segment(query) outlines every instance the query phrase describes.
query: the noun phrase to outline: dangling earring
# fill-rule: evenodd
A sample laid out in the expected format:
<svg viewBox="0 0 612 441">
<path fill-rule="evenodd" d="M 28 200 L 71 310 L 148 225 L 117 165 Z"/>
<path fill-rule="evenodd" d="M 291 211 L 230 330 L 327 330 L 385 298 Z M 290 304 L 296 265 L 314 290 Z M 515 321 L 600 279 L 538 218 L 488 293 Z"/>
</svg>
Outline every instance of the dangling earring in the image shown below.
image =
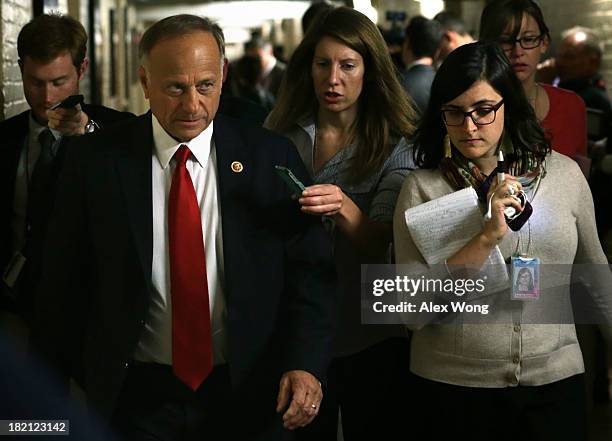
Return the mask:
<svg viewBox="0 0 612 441">
<path fill-rule="evenodd" d="M 451 144 L 450 138 L 448 134 L 446 134 L 443 141 L 444 149 L 444 154 L 445 158 L 450 158 L 452 157 Z"/>
</svg>

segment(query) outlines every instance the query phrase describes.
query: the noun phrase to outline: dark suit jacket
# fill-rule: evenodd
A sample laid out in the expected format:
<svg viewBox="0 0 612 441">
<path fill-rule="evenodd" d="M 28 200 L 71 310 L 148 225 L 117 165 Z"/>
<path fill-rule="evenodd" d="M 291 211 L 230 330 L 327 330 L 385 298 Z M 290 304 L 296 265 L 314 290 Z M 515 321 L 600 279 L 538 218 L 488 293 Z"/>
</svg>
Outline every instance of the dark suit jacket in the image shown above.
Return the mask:
<svg viewBox="0 0 612 441">
<path fill-rule="evenodd" d="M 417 64 L 409 69 L 401 72 L 401 83 L 404 89 L 413 100 L 416 106 L 415 110 L 422 115 L 426 109 L 429 101 L 431 86 L 435 75 L 435 71 L 433 67 L 428 65 Z"/>
<path fill-rule="evenodd" d="M 16 172 L 20 156 L 25 145 L 29 127 L 29 120 L 30 110 L 0 122 L 0 268 L 3 272 L 13 252 L 13 233 L 11 225 L 13 212 Z M 15 306 L 8 289 L 0 279 L 0 307 L 13 308 L 17 307 L 20 312 L 27 315 L 31 306 L 32 298 L 32 287 L 29 282 L 38 279 L 40 270 L 40 250 L 46 227 L 49 211 L 51 210 L 57 177 L 63 156 L 65 145 L 71 137 L 64 137 L 58 149 L 53 171 L 44 187 L 48 190 L 48 198 L 43 201 L 45 205 L 36 212 L 41 214 L 37 219 L 33 219 L 30 234 L 30 256 L 21 274 L 18 301 Z M 132 113 L 120 112 L 103 106 L 83 104 L 82 108 L 85 113 L 102 127 L 127 118 L 134 117 Z"/>
<path fill-rule="evenodd" d="M 265 90 L 269 92 L 274 98 L 276 100 L 278 97 L 279 90 L 287 67 L 285 63 L 284 63 L 277 59 L 277 62 L 273 69 L 270 72 L 267 77 L 263 80 L 262 84 Z"/>
<path fill-rule="evenodd" d="M 569 80 L 559 82 L 558 87 L 572 91 L 578 94 L 584 100 L 586 107 L 600 110 L 610 118 L 612 114 L 612 106 L 605 86 L 602 77 L 598 74 L 593 77 Z"/>
<path fill-rule="evenodd" d="M 52 364 L 71 371 L 79 378 L 91 404 L 104 416 L 111 416 L 146 318 L 151 295 L 152 244 L 153 240 L 151 165 L 153 139 L 150 112 L 137 118 L 116 124 L 108 130 L 75 142 L 69 147 L 60 180 L 55 212 L 50 221 L 43 276 L 40 288 L 40 312 L 32 338 L 34 344 Z M 331 355 L 331 326 L 334 274 L 329 238 L 318 217 L 303 215 L 285 185 L 275 173 L 274 165 L 285 165 L 307 184 L 308 176 L 295 148 L 287 139 L 255 126 L 243 125 L 232 119 L 217 114 L 214 129 L 223 238 L 228 340 L 228 361 L 233 387 L 240 399 L 240 419 L 247 413 L 258 425 L 274 417 L 275 400 L 281 373 L 293 369 L 303 369 L 322 379 Z M 232 172 L 231 165 L 234 161 L 242 162 L 244 169 L 241 173 Z"/>
</svg>

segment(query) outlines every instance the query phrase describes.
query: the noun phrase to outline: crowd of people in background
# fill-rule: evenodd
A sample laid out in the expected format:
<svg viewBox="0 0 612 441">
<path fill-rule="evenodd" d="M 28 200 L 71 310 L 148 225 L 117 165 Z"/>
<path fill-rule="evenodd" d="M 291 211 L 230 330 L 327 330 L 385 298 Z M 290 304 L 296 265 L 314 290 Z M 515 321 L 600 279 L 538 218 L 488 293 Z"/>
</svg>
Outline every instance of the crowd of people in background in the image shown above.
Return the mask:
<svg viewBox="0 0 612 441">
<path fill-rule="evenodd" d="M 612 273 L 605 267 L 612 252 L 612 210 L 606 198 L 612 181 L 612 107 L 600 72 L 604 50 L 596 30 L 579 26 L 563 31 L 555 56 L 542 61 L 553 40 L 542 11 L 535 0 L 493 0 L 482 11 L 478 36 L 451 12 L 403 18 L 407 26 L 384 31 L 356 9 L 316 1 L 302 17 L 303 39 L 288 59 L 262 34 L 254 33 L 237 60 L 227 61 L 223 29 L 207 18 L 184 14 L 163 18 L 145 31 L 139 43 L 139 80 L 151 110 L 140 116 L 82 102 L 78 86 L 88 67 L 85 29 L 75 19 L 57 14 L 37 16 L 21 30 L 18 41 L 19 62 L 29 111 L 0 122 L 3 211 L 1 230 L 0 352 L 12 357 L 5 369 L 18 380 L 7 385 L 9 406 L 0 406 L 0 418 L 73 419 L 77 436 L 135 441 L 155 439 L 336 440 L 340 429 L 343 439 L 474 439 L 587 440 L 588 399 L 607 400 L 606 348 L 612 344 Z M 475 228 L 476 234 L 439 262 L 450 281 L 467 269 L 482 268 L 492 254 L 512 265 L 517 258 L 548 264 L 587 264 L 604 267 L 585 288 L 572 273 L 556 292 L 555 301 L 568 303 L 574 293 L 593 298 L 610 327 L 528 323 L 515 316 L 509 325 L 442 325 L 425 320 L 422 325 L 363 325 L 361 296 L 362 264 L 406 264 L 427 274 L 433 264 L 425 258 L 405 220 L 408 210 L 466 189 L 473 190 L 483 221 L 455 229 Z M 522 229 L 512 231 L 504 213 L 526 211 L 525 200 L 533 202 L 534 210 Z M 534 272 L 522 269 L 516 290 L 534 292 Z M 90 424 L 80 406 L 66 405 L 81 391 L 95 420 Z M 539 310 L 541 302 L 521 304 L 523 314 Z M 36 391 L 22 377 L 36 371 Z"/>
</svg>

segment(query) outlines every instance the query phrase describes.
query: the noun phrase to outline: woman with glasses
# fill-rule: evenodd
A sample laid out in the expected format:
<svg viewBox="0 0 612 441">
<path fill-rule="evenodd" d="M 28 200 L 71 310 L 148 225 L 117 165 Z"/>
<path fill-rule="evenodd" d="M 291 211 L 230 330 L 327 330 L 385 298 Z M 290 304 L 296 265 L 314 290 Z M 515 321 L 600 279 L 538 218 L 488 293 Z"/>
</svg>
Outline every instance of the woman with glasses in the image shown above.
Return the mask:
<svg viewBox="0 0 612 441">
<path fill-rule="evenodd" d="M 541 264 L 607 263 L 596 234 L 591 194 L 577 163 L 552 150 L 508 60 L 496 43 L 477 42 L 460 47 L 451 53 L 439 69 L 433 82 L 429 104 L 417 130 L 415 140 L 415 161 L 420 168 L 409 174 L 399 195 L 394 218 L 394 241 L 397 264 L 406 264 L 407 271 L 428 277 L 435 273 L 451 280 L 457 276 L 456 268 L 481 268 L 490 255 L 500 252 L 504 259 L 528 255 L 540 259 Z M 414 331 L 411 344 L 411 371 L 418 377 L 416 394 L 411 398 L 424 410 L 419 417 L 424 433 L 414 439 L 529 440 L 584 440 L 583 361 L 573 325 L 540 325 L 525 322 L 519 313 L 506 324 L 441 324 L 409 325 Z M 482 215 L 489 209 L 490 213 L 475 229 L 479 231 L 453 254 L 443 257 L 438 266 L 429 266 L 417 247 L 404 217 L 407 209 L 469 187 L 476 191 Z M 523 210 L 514 195 L 524 190 L 533 206 L 533 213 L 519 231 L 510 231 L 503 214 L 507 207 Z M 497 179 L 497 160 L 500 149 L 505 157 L 506 179 Z M 523 302 L 521 308 L 526 315 L 543 302 Z M 495 302 L 511 298 L 507 290 L 497 295 Z M 559 295 L 569 296 L 569 288 L 560 288 Z M 421 317 L 406 323 L 421 323 Z M 611 304 L 607 297 L 600 304 Z"/>
<path fill-rule="evenodd" d="M 369 18 L 352 8 L 338 7 L 324 12 L 310 28 L 290 60 L 276 104 L 266 123 L 267 127 L 291 139 L 316 184 L 305 189 L 298 200 L 303 212 L 321 217 L 332 233 L 338 280 L 337 299 L 336 353 L 330 367 L 320 413 L 300 439 L 324 440 L 337 439 L 339 407 L 342 415 L 342 429 L 345 440 L 374 439 L 397 439 L 395 413 L 405 396 L 402 385 L 406 377 L 403 373 L 407 368 L 407 340 L 389 337 L 405 335 L 401 327 L 361 325 L 360 276 L 361 264 L 388 261 L 392 235 L 392 217 L 399 189 L 413 164 L 407 139 L 413 134 L 413 110 L 409 99 L 399 83 L 382 35 Z"/>
<path fill-rule="evenodd" d="M 496 41 L 502 47 L 523 87 L 525 94 L 535 111 L 537 117 L 550 139 L 554 150 L 574 158 L 578 155 L 587 156 L 586 108 L 583 100 L 573 92 L 539 83 L 535 80 L 538 64 L 542 55 L 547 51 L 550 40 L 550 35 L 541 10 L 534 0 L 500 0 L 489 2 L 483 11 L 480 24 L 480 40 Z"/>
<path fill-rule="evenodd" d="M 533 292 L 534 288 L 534 284 L 533 273 L 529 268 L 521 268 L 518 273 L 516 277 L 515 284 L 515 290 L 520 293 L 529 293 Z"/>
</svg>

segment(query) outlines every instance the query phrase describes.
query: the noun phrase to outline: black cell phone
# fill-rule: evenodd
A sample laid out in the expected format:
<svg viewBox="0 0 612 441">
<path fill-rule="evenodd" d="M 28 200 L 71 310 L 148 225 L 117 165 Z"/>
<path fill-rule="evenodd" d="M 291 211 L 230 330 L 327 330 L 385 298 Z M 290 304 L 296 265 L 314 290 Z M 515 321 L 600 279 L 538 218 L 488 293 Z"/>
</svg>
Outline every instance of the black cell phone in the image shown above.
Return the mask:
<svg viewBox="0 0 612 441">
<path fill-rule="evenodd" d="M 527 221 L 533 212 L 533 207 L 527 199 L 526 194 L 522 191 L 516 196 L 521 204 L 523 210 L 519 212 L 512 207 L 512 212 L 505 211 L 505 216 L 508 227 L 514 231 L 520 230 Z"/>
<path fill-rule="evenodd" d="M 73 95 L 69 96 L 60 102 L 54 105 L 49 109 L 54 110 L 58 108 L 70 108 L 74 107 L 79 104 L 82 104 L 84 100 L 84 96 L 81 94 L 76 94 L 78 95 Z"/>
<path fill-rule="evenodd" d="M 292 193 L 300 195 L 305 189 L 304 184 L 295 176 L 291 170 L 283 166 L 275 165 L 275 169 L 277 173 L 289 187 Z"/>
</svg>

